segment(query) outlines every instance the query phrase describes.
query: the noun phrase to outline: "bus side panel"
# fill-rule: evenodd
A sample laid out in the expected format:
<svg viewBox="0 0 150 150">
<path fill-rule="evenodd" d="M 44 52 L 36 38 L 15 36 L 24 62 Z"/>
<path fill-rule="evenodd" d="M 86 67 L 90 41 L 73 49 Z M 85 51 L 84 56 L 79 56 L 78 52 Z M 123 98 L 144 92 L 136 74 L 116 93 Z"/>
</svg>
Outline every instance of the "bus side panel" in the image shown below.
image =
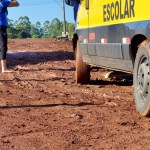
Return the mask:
<svg viewBox="0 0 150 150">
<path fill-rule="evenodd" d="M 120 59 L 106 58 L 105 57 L 91 56 L 92 61 L 93 59 L 92 63 L 96 63 L 96 66 L 99 66 L 104 68 L 108 68 L 114 70 L 116 70 L 127 71 L 126 66 L 126 64 L 121 62 L 123 61 Z M 119 65 L 116 66 L 116 64 L 118 64 L 119 62 Z"/>
<path fill-rule="evenodd" d="M 124 71 L 132 71 L 133 69 L 133 65 L 129 54 L 129 44 L 126 44 L 122 45 L 121 41 L 119 41 L 117 42 L 113 35 L 113 33 L 111 33 L 111 31 L 108 32 L 108 27 L 98 27 L 100 28 L 96 28 L 96 33 L 92 32 L 95 30 L 91 29 L 83 29 L 77 30 L 77 33 L 79 37 L 80 47 L 83 58 L 83 61 L 87 63 L 88 64 L 96 66 L 106 67 L 114 69 L 116 69 Z M 101 43 L 101 41 L 107 39 L 107 43 Z M 94 37 L 96 38 L 92 38 L 91 39 L 90 34 L 94 34 L 95 35 Z M 115 36 L 118 34 L 120 37 L 120 33 L 115 32 Z M 105 34 L 108 33 L 109 33 L 110 34 Z M 128 60 L 128 61 L 126 60 L 127 58 Z M 109 42 L 111 41 L 112 43 Z M 121 51 L 123 50 L 124 52 Z M 96 40 L 96 44 L 95 42 Z M 129 65 L 130 63 L 130 67 Z"/>
<path fill-rule="evenodd" d="M 80 48 L 83 55 L 83 60 L 89 64 L 99 66 L 108 67 L 113 69 L 125 71 L 133 72 L 133 66 L 134 61 L 132 55 L 131 43 L 133 38 L 138 34 L 145 35 L 150 41 L 150 25 L 149 4 L 148 6 L 149 1 L 145 0 L 141 1 L 135 0 L 129 0 L 129 3 L 127 3 L 127 0 L 117 1 L 111 0 L 99 0 L 89 1 L 89 9 L 85 9 L 86 0 L 82 0 L 78 14 L 77 27 L 77 33 L 79 38 L 80 44 Z M 113 11 L 109 11 L 108 7 L 112 5 Z M 116 9 L 120 9 L 120 11 L 115 11 Z M 121 13 L 116 15 L 115 14 L 116 12 Z M 110 13 L 112 14 L 110 19 Z M 117 7 L 113 7 L 114 6 L 119 6 Z"/>
</svg>

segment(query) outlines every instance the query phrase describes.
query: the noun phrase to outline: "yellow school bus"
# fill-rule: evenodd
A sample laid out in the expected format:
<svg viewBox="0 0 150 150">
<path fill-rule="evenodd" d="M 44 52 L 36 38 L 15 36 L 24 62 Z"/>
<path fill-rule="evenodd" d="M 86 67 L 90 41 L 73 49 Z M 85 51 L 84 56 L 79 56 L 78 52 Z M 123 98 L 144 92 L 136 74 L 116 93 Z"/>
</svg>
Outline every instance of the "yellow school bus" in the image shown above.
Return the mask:
<svg viewBox="0 0 150 150">
<path fill-rule="evenodd" d="M 150 46 L 149 42 L 150 38 L 150 11 L 149 7 L 150 1 L 148 0 L 65 0 L 67 5 L 74 6 L 79 5 L 77 16 L 76 25 L 77 40 L 76 49 L 76 83 L 88 83 L 90 80 L 90 71 L 93 66 L 102 68 L 106 68 L 113 71 L 120 72 L 133 75 L 134 95 L 135 102 L 137 110 L 142 116 L 148 116 L 150 113 Z"/>
</svg>

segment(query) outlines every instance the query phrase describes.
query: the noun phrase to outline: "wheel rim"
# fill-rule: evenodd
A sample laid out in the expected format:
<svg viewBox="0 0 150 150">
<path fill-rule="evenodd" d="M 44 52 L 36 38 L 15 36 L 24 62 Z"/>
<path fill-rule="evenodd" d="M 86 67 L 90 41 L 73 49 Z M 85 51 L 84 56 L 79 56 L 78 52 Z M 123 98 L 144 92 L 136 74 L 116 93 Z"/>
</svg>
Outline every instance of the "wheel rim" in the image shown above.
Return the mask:
<svg viewBox="0 0 150 150">
<path fill-rule="evenodd" d="M 149 65 L 147 57 L 144 57 L 144 55 L 141 59 L 140 63 L 139 64 L 138 72 L 136 73 L 138 73 L 137 76 L 137 93 L 139 98 L 138 101 L 140 102 L 138 102 L 142 107 L 146 101 L 147 97 L 149 93 L 149 86 L 150 72 Z"/>
</svg>

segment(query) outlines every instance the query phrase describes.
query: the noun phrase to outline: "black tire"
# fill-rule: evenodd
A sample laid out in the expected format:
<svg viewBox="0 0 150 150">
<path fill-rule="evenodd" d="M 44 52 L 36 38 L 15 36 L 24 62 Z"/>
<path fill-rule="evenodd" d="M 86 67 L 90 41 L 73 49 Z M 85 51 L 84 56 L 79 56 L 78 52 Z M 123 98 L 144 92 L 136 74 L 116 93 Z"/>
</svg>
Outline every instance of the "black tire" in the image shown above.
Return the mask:
<svg viewBox="0 0 150 150">
<path fill-rule="evenodd" d="M 83 62 L 83 61 L 79 45 L 79 42 L 77 42 L 77 46 L 76 61 L 76 82 L 79 83 L 86 84 L 90 82 L 90 66 Z"/>
<path fill-rule="evenodd" d="M 149 116 L 150 112 L 150 68 L 148 50 L 150 49 L 149 46 L 140 46 L 136 55 L 135 63 L 134 68 L 133 84 L 134 86 L 134 98 L 136 106 L 137 111 L 143 116 Z"/>
</svg>

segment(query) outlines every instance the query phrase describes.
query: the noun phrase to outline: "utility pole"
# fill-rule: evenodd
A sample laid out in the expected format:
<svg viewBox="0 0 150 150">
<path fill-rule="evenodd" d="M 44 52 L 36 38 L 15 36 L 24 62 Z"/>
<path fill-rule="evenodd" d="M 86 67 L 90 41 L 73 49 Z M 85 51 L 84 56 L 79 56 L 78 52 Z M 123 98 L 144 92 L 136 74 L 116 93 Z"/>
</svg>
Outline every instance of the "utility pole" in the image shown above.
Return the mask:
<svg viewBox="0 0 150 150">
<path fill-rule="evenodd" d="M 65 37 L 66 35 L 66 24 L 65 11 L 65 4 L 64 0 L 62 0 L 63 5 L 62 3 L 63 15 L 63 30 Z"/>
</svg>

